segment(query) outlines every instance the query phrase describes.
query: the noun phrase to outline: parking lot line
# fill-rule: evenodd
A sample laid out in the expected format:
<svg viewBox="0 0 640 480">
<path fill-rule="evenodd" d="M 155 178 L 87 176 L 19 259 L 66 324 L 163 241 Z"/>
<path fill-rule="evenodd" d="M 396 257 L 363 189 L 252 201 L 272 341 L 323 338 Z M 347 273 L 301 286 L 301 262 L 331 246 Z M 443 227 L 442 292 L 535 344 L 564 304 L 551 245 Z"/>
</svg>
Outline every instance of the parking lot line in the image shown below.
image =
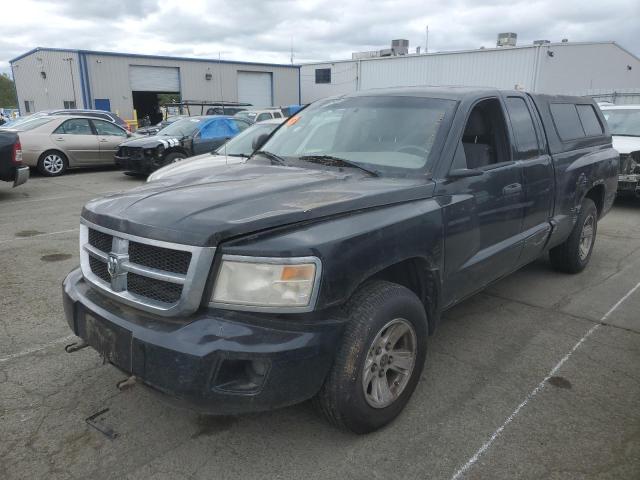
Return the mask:
<svg viewBox="0 0 640 480">
<path fill-rule="evenodd" d="M 73 339 L 76 335 L 71 335 L 64 337 L 60 338 L 39 346 L 28 349 L 0 358 L 0 363 L 3 363 L 13 359 L 18 358 L 32 354 L 46 349 L 50 347 Z"/>
<path fill-rule="evenodd" d="M 450 480 L 457 480 L 463 477 L 482 455 L 487 452 L 492 445 L 505 429 L 517 416 L 524 407 L 539 393 L 544 389 L 548 380 L 555 375 L 558 371 L 571 356 L 585 341 L 589 337 L 600 327 L 601 327 L 611 314 L 625 302 L 640 286 L 640 281 L 612 306 L 601 318 L 598 323 L 591 327 L 584 335 L 560 361 L 554 366 L 543 380 L 535 387 L 491 436 L 462 467 L 454 473 Z"/>
<path fill-rule="evenodd" d="M 20 237 L 7 240 L 0 241 L 0 244 L 8 243 L 16 241 L 20 241 L 25 240 L 47 236 L 55 235 L 59 234 L 75 232 L 79 231 L 79 228 L 74 228 L 74 229 L 45 233 L 38 234 L 25 237 Z"/>
</svg>

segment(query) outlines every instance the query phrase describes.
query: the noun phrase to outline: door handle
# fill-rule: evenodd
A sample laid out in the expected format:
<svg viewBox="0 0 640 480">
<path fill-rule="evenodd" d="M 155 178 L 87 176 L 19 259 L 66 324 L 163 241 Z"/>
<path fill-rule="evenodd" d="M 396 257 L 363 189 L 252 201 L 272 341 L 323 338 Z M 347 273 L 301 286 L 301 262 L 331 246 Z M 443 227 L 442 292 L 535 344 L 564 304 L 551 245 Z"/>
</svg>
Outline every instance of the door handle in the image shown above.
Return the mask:
<svg viewBox="0 0 640 480">
<path fill-rule="evenodd" d="M 64 138 L 62 137 L 56 137 L 55 140 L 60 141 L 64 141 Z"/>
<path fill-rule="evenodd" d="M 103 143 L 107 143 L 109 141 L 106 139 L 102 138 L 98 140 L 100 141 L 99 142 Z"/>
<path fill-rule="evenodd" d="M 519 183 L 514 183 L 504 187 L 502 191 L 504 196 L 505 195 L 512 195 L 517 194 L 522 192 L 522 185 Z"/>
</svg>

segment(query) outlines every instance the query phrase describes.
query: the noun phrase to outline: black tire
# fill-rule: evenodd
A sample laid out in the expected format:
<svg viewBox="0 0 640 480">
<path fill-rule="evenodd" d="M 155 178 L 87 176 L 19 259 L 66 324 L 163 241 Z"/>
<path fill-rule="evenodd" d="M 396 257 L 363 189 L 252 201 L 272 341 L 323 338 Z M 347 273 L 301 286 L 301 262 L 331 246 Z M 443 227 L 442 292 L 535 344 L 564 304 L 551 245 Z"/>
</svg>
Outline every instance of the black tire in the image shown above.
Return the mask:
<svg viewBox="0 0 640 480">
<path fill-rule="evenodd" d="M 65 154 L 56 150 L 51 150 L 43 153 L 38 160 L 37 167 L 38 170 L 43 176 L 54 177 L 62 175 L 68 170 L 68 160 Z M 59 167 L 54 167 L 54 165 L 59 165 Z"/>
<path fill-rule="evenodd" d="M 580 273 L 587 265 L 591 257 L 596 238 L 598 214 L 595 204 L 591 199 L 585 198 L 582 202 L 580 212 L 573 230 L 567 240 L 563 243 L 549 251 L 549 256 L 551 264 L 556 270 L 567 273 Z M 583 233 L 590 223 L 592 226 L 592 234 L 589 247 L 587 252 L 585 248 L 581 248 Z"/>
<path fill-rule="evenodd" d="M 415 294 L 405 287 L 385 281 L 372 281 L 359 288 L 346 305 L 346 309 L 349 319 L 333 365 L 320 391 L 314 400 L 317 406 L 331 424 L 339 428 L 362 434 L 372 432 L 385 426 L 398 416 L 409 400 L 420 378 L 426 357 L 427 319 L 423 304 Z M 404 387 L 396 398 L 388 406 L 374 408 L 366 398 L 363 383 L 365 364 L 369 355 L 373 354 L 374 342 L 383 328 L 393 319 L 402 319 L 411 324 L 415 333 L 415 361 Z M 386 370 L 384 374 L 385 382 L 387 378 Z"/>
<path fill-rule="evenodd" d="M 170 164 L 181 160 L 186 158 L 188 157 L 184 154 L 179 152 L 174 152 L 167 154 L 164 159 L 164 165 L 168 165 Z"/>
</svg>

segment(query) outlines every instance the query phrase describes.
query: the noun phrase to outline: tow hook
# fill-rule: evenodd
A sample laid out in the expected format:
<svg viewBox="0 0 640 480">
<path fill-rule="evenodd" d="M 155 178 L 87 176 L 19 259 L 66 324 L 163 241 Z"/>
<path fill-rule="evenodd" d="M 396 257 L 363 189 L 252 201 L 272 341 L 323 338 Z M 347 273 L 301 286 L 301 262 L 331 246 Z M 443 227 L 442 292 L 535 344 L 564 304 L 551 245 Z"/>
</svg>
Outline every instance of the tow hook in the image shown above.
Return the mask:
<svg viewBox="0 0 640 480">
<path fill-rule="evenodd" d="M 118 382 L 116 385 L 119 390 L 122 391 L 126 390 L 134 386 L 136 382 L 136 378 L 134 374 L 131 376 Z"/>
<path fill-rule="evenodd" d="M 72 353 L 87 347 L 90 345 L 83 340 L 78 341 L 80 342 L 76 342 L 66 345 L 64 348 L 67 353 Z"/>
</svg>

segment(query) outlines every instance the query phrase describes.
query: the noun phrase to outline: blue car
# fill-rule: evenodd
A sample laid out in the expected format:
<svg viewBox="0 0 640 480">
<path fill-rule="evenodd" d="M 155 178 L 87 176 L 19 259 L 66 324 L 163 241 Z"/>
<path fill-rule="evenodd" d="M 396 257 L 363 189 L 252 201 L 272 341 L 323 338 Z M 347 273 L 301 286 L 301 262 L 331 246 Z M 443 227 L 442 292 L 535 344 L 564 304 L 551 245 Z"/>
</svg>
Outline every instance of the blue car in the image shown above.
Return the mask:
<svg viewBox="0 0 640 480">
<path fill-rule="evenodd" d="M 185 118 L 177 121 L 160 130 L 156 135 L 133 139 L 125 142 L 120 145 L 115 157 L 116 164 L 120 166 L 128 173 L 146 175 L 168 164 L 196 155 L 213 151 L 230 139 L 251 125 L 248 121 L 230 116 L 198 116 Z"/>
</svg>

